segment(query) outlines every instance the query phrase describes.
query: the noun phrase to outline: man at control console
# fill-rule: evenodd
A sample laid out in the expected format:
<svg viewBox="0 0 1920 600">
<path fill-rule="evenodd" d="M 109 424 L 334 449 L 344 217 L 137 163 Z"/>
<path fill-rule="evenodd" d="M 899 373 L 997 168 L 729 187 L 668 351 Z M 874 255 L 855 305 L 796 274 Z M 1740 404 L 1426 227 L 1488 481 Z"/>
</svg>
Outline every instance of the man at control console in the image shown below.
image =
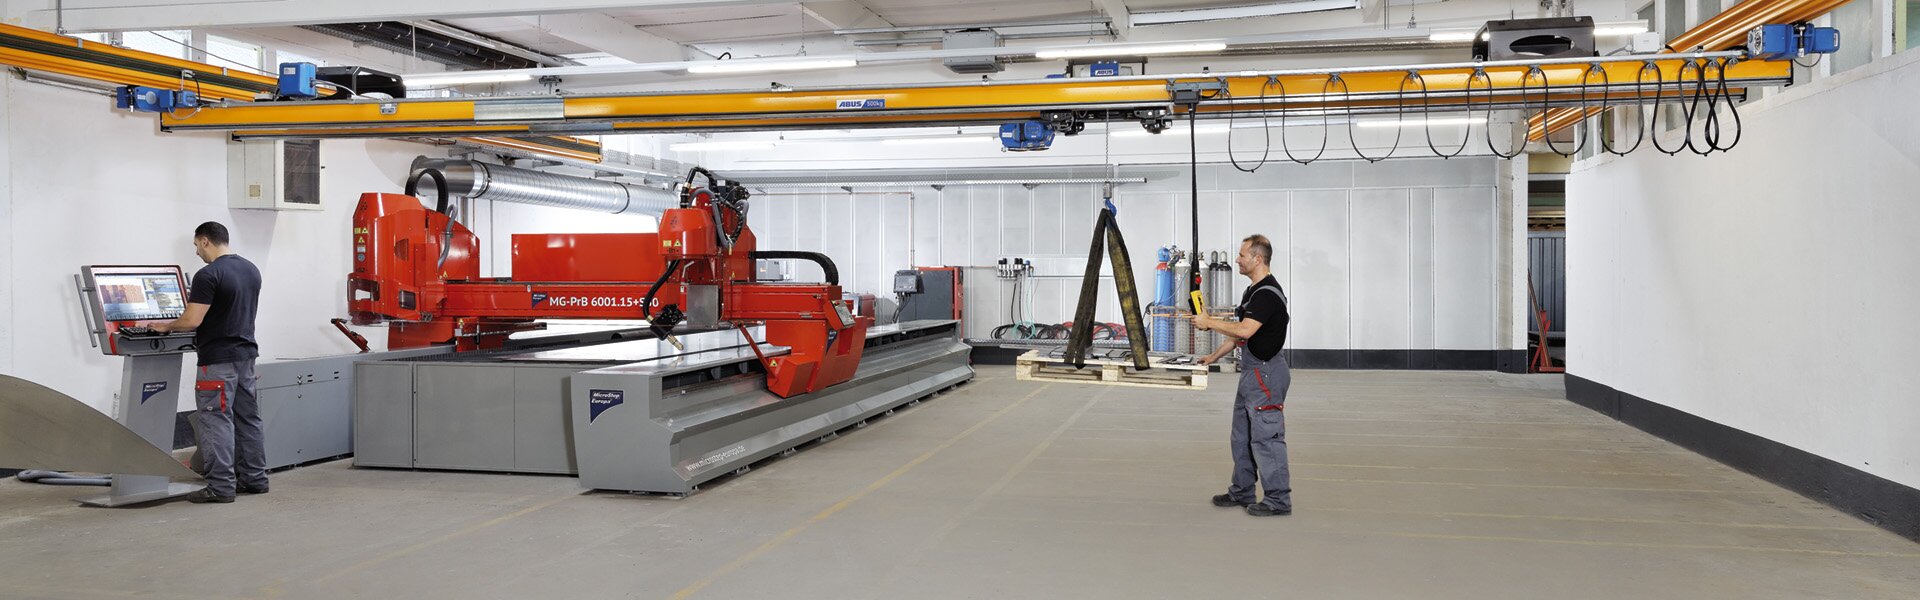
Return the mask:
<svg viewBox="0 0 1920 600">
<path fill-rule="evenodd" d="M 262 422 L 255 391 L 258 348 L 254 335 L 257 303 L 263 279 L 254 264 L 230 251 L 228 229 L 219 223 L 209 221 L 194 229 L 195 254 L 208 265 L 193 276 L 184 313 L 176 320 L 151 325 L 158 332 L 193 330 L 198 358 L 195 389 L 197 410 L 190 417 L 198 445 L 195 469 L 203 471 L 210 485 L 187 498 L 194 503 L 233 503 L 236 493 L 263 494 L 268 492 Z"/>
</svg>

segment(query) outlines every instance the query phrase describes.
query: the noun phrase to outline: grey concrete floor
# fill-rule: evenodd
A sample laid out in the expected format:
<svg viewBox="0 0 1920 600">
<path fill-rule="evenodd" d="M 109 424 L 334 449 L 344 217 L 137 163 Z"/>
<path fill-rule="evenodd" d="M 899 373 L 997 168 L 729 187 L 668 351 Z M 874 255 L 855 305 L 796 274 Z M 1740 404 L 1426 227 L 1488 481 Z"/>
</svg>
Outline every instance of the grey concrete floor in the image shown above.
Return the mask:
<svg viewBox="0 0 1920 600">
<path fill-rule="evenodd" d="M 0 598 L 1218 598 L 1222 597 L 1419 598 L 1913 598 L 1920 595 L 1920 545 L 1567 403 L 1558 377 L 1449 372 L 1297 371 L 1288 407 L 1296 508 L 1293 516 L 1261 519 L 1207 503 L 1226 486 L 1230 379 L 1203 393 L 1014 381 L 1008 367 L 983 367 L 975 383 L 681 499 L 581 491 L 573 478 L 356 469 L 341 461 L 275 474 L 272 493 L 218 506 L 171 503 L 133 509 L 82 508 L 67 500 L 89 490 L 0 482 Z"/>
</svg>

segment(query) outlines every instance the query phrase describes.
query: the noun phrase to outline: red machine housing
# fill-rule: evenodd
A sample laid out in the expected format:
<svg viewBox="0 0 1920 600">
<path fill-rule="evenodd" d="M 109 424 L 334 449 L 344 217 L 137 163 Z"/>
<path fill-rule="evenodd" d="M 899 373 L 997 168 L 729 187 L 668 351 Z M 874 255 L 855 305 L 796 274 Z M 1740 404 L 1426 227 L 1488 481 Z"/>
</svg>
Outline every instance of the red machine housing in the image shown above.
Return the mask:
<svg viewBox="0 0 1920 600">
<path fill-rule="evenodd" d="M 536 328 L 535 319 L 655 319 L 664 308 L 684 305 L 688 286 L 717 286 L 719 318 L 745 331 L 746 323 L 764 324 L 766 340 L 750 340 L 789 348 L 788 355 L 762 358 L 771 392 L 785 398 L 848 381 L 858 367 L 871 317 L 850 317 L 837 283 L 755 283 L 755 238 L 739 213 L 714 208 L 711 195 L 698 188 L 689 193 L 683 207 L 664 211 L 658 233 L 579 234 L 522 234 L 513 236 L 512 278 L 480 278 L 477 237 L 463 225 L 403 194 L 363 193 L 353 219 L 354 263 L 349 279 L 349 308 L 354 324 L 388 323 L 390 349 L 453 343 L 461 351 L 501 347 L 510 333 Z M 654 293 L 652 306 L 641 306 L 650 290 L 671 265 L 675 270 Z M 720 236 L 724 231 L 737 231 L 730 241 Z"/>
</svg>

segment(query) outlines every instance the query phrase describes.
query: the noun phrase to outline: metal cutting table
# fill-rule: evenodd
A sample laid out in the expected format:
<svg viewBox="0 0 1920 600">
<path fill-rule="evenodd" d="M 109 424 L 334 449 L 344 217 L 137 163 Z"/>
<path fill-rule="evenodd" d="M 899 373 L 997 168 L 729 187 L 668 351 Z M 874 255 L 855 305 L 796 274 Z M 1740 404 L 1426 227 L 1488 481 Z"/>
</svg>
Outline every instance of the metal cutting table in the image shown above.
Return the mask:
<svg viewBox="0 0 1920 600">
<path fill-rule="evenodd" d="M 470 470 L 516 473 L 580 474 L 583 485 L 595 489 L 674 493 L 689 493 L 700 483 L 971 379 L 973 374 L 957 321 L 917 321 L 867 329 L 865 350 L 852 380 L 815 392 L 782 399 L 767 390 L 762 360 L 786 355 L 787 348 L 760 344 L 758 356 L 739 330 L 722 330 L 682 335 L 683 350 L 656 338 L 535 351 L 470 352 L 363 362 L 355 364 L 354 466 Z M 763 339 L 756 327 L 748 328 L 754 340 Z"/>
</svg>

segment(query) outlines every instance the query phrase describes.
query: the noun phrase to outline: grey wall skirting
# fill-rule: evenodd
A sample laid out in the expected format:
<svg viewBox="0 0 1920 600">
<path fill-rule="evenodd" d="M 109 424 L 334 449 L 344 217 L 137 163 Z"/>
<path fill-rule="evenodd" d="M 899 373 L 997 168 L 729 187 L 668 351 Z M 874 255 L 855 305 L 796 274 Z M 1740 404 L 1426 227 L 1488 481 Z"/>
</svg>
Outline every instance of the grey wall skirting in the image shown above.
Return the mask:
<svg viewBox="0 0 1920 600">
<path fill-rule="evenodd" d="M 1609 386 L 1570 374 L 1565 377 L 1566 393 L 1569 400 L 1720 462 L 1829 505 L 1912 540 L 1920 542 L 1920 491 L 1808 452 L 1616 390 Z"/>
</svg>

